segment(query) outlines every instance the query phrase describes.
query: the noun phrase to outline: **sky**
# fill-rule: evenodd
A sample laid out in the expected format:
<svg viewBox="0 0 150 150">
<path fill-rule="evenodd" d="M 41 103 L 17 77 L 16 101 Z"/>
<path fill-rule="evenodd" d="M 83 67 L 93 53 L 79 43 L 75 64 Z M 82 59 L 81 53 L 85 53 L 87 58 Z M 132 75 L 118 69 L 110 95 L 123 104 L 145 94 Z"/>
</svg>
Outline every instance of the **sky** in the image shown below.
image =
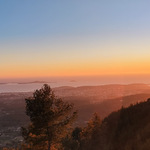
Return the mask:
<svg viewBox="0 0 150 150">
<path fill-rule="evenodd" d="M 150 8 L 149 10 L 150 1 L 146 0 L 93 0 L 77 0 L 73 1 L 67 0 L 46 1 L 36 0 L 6 0 L 1 0 L 0 5 L 0 78 L 26 78 L 35 77 L 66 76 L 88 76 L 111 75 L 150 75 L 150 18 Z"/>
</svg>

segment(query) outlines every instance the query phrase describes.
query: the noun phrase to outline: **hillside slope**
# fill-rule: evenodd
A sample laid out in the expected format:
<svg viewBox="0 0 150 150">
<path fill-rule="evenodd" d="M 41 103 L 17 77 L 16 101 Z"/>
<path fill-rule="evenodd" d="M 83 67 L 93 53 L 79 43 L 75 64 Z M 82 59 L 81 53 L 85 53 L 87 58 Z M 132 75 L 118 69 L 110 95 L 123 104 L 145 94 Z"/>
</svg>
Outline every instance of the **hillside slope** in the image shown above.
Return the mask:
<svg viewBox="0 0 150 150">
<path fill-rule="evenodd" d="M 149 98 L 146 102 L 142 102 L 138 104 L 134 105 L 131 105 L 131 106 L 127 108 L 123 108 L 117 112 L 112 113 L 102 121 L 101 131 L 98 136 L 98 141 L 97 145 L 92 148 L 95 150 L 100 150 L 98 149 L 105 150 L 149 150 L 150 146 L 150 100 Z"/>
</svg>

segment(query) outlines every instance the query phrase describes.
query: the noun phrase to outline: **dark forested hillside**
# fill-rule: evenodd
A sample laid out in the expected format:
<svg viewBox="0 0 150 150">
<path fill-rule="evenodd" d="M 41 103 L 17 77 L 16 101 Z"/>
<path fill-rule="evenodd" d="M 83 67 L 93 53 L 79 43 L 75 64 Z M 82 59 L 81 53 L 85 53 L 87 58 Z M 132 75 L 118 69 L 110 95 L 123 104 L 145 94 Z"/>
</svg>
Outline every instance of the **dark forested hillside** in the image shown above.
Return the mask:
<svg viewBox="0 0 150 150">
<path fill-rule="evenodd" d="M 150 100 L 149 98 L 146 102 L 142 102 L 138 104 L 134 105 L 131 105 L 131 106 L 127 108 L 123 108 L 117 112 L 114 112 L 104 119 L 101 126 L 101 131 L 100 131 L 98 136 L 97 137 L 99 140 L 98 145 L 92 148 L 96 150 L 102 149 L 100 150 L 149 150 L 150 146 Z"/>
</svg>

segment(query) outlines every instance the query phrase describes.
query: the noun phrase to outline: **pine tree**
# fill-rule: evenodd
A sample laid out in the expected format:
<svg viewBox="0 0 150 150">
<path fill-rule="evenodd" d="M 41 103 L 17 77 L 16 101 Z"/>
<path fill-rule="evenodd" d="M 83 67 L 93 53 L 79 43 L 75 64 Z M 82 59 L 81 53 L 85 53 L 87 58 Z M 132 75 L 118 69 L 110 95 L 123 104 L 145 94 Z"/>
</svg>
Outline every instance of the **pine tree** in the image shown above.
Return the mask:
<svg viewBox="0 0 150 150">
<path fill-rule="evenodd" d="M 73 111 L 73 104 L 70 104 L 67 102 L 62 101 L 62 99 L 56 97 L 49 85 L 45 84 L 41 89 L 37 90 L 33 93 L 33 97 L 32 97 L 25 99 L 26 103 L 26 114 L 30 117 L 31 123 L 27 128 L 22 128 L 22 134 L 26 143 L 32 147 L 32 149 L 38 149 L 46 149 L 51 150 L 53 145 L 59 142 L 63 136 L 66 131 L 67 133 L 67 127 L 69 127 L 73 122 L 76 117 L 77 113 Z"/>
<path fill-rule="evenodd" d="M 94 113 L 92 117 L 87 124 L 88 125 L 84 128 L 83 129 L 80 136 L 81 136 L 81 148 L 82 150 L 86 149 L 87 150 L 91 150 L 95 149 L 95 147 L 97 144 L 97 142 L 101 128 L 101 120 L 98 114 L 96 113 Z"/>
</svg>

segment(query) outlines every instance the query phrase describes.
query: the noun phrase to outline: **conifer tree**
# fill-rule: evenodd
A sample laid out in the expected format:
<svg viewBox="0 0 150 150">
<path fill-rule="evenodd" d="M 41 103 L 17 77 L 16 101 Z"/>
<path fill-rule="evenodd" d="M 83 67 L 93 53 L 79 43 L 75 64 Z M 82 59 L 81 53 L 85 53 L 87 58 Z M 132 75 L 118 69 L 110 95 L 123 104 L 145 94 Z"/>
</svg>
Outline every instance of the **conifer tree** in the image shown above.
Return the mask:
<svg viewBox="0 0 150 150">
<path fill-rule="evenodd" d="M 97 139 L 99 135 L 101 127 L 101 120 L 98 114 L 96 113 L 94 113 L 92 117 L 88 122 L 86 127 L 84 128 L 83 129 L 80 135 L 81 141 L 81 148 L 82 150 L 86 149 L 87 150 L 91 150 L 95 149 L 95 147 L 97 144 Z"/>
<path fill-rule="evenodd" d="M 49 85 L 45 84 L 41 89 L 37 90 L 33 93 L 33 97 L 32 97 L 25 99 L 26 103 L 26 114 L 30 117 L 31 123 L 27 128 L 22 127 L 22 134 L 26 143 L 32 147 L 32 149 L 38 149 L 46 149 L 51 150 L 53 145 L 59 142 L 63 136 L 66 131 L 67 133 L 67 127 L 69 127 L 73 122 L 76 117 L 77 113 L 73 111 L 73 104 L 70 104 L 67 102 L 62 101 L 62 99 L 56 97 Z"/>
</svg>

